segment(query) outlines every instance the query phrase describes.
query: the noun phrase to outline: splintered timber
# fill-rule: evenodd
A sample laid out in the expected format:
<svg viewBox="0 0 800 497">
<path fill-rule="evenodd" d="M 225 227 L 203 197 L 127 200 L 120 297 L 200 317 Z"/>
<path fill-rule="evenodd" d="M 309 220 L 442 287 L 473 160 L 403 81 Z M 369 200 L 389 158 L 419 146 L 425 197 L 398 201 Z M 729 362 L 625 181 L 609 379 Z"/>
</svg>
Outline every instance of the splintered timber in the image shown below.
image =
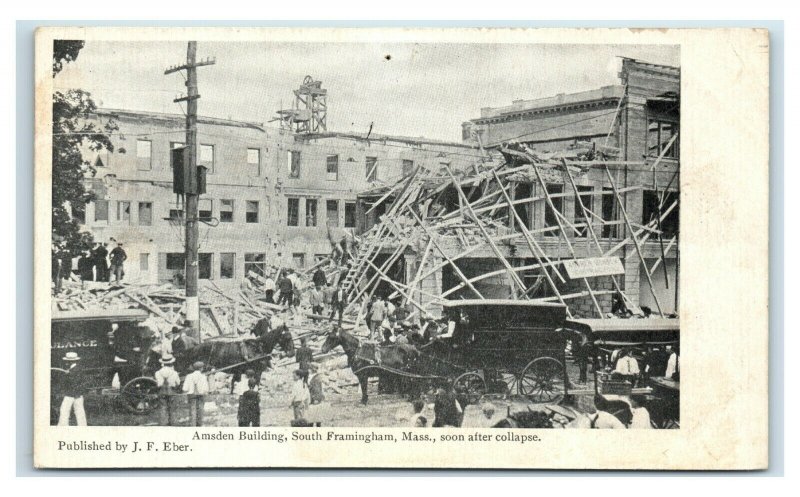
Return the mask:
<svg viewBox="0 0 800 497">
<path fill-rule="evenodd" d="M 212 433 L 203 433 L 196 430 L 191 440 L 212 441 L 234 440 L 245 441 L 271 441 L 283 443 L 290 439 L 294 441 L 356 441 L 367 443 L 382 441 L 396 441 L 394 435 L 390 434 L 380 434 L 375 432 L 363 433 L 356 432 L 352 433 L 338 433 L 333 431 L 329 431 L 325 433 L 315 432 L 308 432 L 292 431 L 289 437 L 282 433 L 276 433 L 266 430 L 251 431 L 249 430 L 242 430 L 238 433 L 238 437 L 233 433 L 227 433 L 220 430 Z"/>
</svg>

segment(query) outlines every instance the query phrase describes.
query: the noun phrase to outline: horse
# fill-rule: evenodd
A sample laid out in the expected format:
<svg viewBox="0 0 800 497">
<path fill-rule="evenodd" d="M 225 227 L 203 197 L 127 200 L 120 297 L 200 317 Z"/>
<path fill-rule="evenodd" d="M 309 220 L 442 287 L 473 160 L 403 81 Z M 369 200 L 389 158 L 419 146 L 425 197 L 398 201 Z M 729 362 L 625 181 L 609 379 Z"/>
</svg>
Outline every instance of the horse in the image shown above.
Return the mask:
<svg viewBox="0 0 800 497">
<path fill-rule="evenodd" d="M 257 322 L 253 330 L 257 337 L 253 339 L 223 338 L 209 340 L 189 349 L 181 356 L 176 358 L 176 370 L 180 372 L 188 372 L 191 365 L 198 361 L 202 361 L 206 366 L 233 374 L 231 385 L 232 393 L 235 382 L 240 380 L 243 373 L 249 369 L 255 371 L 257 379 L 271 364 L 271 354 L 276 345 L 287 355 L 294 355 L 294 341 L 286 325 L 270 330 L 267 324 L 269 319 L 265 318 Z"/>
<path fill-rule="evenodd" d="M 348 360 L 348 365 L 357 377 L 360 385 L 362 395 L 361 403 L 366 405 L 368 401 L 368 379 L 376 376 L 381 378 L 385 375 L 379 370 L 375 369 L 362 370 L 364 367 L 375 364 L 378 360 L 378 354 L 380 364 L 389 368 L 403 370 L 408 362 L 420 354 L 415 347 L 408 345 L 379 346 L 372 344 L 362 345 L 359 339 L 339 328 L 335 328 L 328 335 L 320 351 L 324 354 L 339 346 L 344 350 Z"/>
</svg>

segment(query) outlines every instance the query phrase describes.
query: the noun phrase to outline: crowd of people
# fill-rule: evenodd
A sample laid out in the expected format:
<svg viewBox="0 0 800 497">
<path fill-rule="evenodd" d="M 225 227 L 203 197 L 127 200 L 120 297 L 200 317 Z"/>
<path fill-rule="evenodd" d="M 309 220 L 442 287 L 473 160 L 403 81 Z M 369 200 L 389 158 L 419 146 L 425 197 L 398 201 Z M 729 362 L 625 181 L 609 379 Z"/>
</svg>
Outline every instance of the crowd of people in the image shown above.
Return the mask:
<svg viewBox="0 0 800 497">
<path fill-rule="evenodd" d="M 124 266 L 128 256 L 123 247 L 123 243 L 112 238 L 107 242 L 97 242 L 90 248 L 85 249 L 76 254 L 67 249 L 64 243 L 54 243 L 51 252 L 51 275 L 53 283 L 53 292 L 57 294 L 61 293 L 63 286 L 63 281 L 70 279 L 73 274 L 77 275 L 84 286 L 87 281 L 121 283 L 125 274 Z"/>
</svg>

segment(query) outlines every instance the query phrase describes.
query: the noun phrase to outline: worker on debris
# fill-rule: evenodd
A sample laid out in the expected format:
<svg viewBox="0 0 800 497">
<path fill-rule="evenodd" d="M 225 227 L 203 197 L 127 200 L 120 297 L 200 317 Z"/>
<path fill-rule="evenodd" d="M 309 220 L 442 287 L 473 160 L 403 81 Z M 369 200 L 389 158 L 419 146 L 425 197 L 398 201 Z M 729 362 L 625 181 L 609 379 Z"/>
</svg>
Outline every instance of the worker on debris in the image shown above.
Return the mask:
<svg viewBox="0 0 800 497">
<path fill-rule="evenodd" d="M 78 260 L 78 270 L 81 281 L 81 288 L 84 289 L 86 281 L 93 281 L 93 265 L 91 257 L 91 254 L 89 250 L 83 250 Z"/>
<path fill-rule="evenodd" d="M 313 376 L 309 382 L 309 390 L 311 402 L 312 405 L 319 404 L 325 400 L 325 397 L 323 391 L 323 375 L 326 373 L 318 373 Z"/>
<path fill-rule="evenodd" d="M 325 273 L 320 266 L 314 273 L 312 279 L 314 286 L 318 288 L 318 289 L 322 289 L 323 287 L 327 286 L 327 279 Z"/>
<path fill-rule="evenodd" d="M 159 406 L 160 422 L 162 426 L 176 426 L 177 414 L 177 407 L 174 394 L 176 390 L 180 385 L 180 379 L 178 373 L 174 370 L 175 358 L 171 355 L 164 355 L 159 361 L 162 366 L 154 375 L 159 391 L 160 402 Z"/>
<path fill-rule="evenodd" d="M 271 304 L 275 304 L 274 299 L 274 294 L 276 286 L 275 282 L 271 276 L 267 275 L 266 274 L 264 287 L 265 289 L 265 298 L 267 303 Z"/>
<path fill-rule="evenodd" d="M 115 278 L 115 282 L 120 283 L 124 276 L 124 263 L 127 259 L 127 255 L 123 248 L 123 243 L 118 243 L 116 247 L 110 252 L 111 264 L 111 270 Z"/>
<path fill-rule="evenodd" d="M 66 279 L 65 274 L 67 274 L 67 266 L 65 262 L 65 255 L 67 252 L 58 245 L 54 243 L 51 254 L 52 260 L 52 277 L 54 285 L 54 294 L 58 295 L 61 291 L 63 279 Z"/>
<path fill-rule="evenodd" d="M 260 397 L 257 388 L 258 382 L 252 377 L 247 380 L 248 389 L 242 393 L 239 399 L 238 418 L 238 423 L 240 427 L 260 427 Z"/>
<path fill-rule="evenodd" d="M 313 351 L 307 346 L 307 337 L 302 337 L 300 340 L 300 346 L 297 350 L 295 354 L 296 360 L 301 370 L 309 371 L 311 367 L 311 363 L 313 359 Z"/>
<path fill-rule="evenodd" d="M 386 299 L 385 303 L 386 309 L 386 319 L 388 320 L 390 327 L 394 328 L 396 321 L 396 313 L 397 307 L 390 299 Z"/>
<path fill-rule="evenodd" d="M 95 270 L 95 281 L 108 281 L 109 279 L 107 261 L 108 251 L 105 244 L 98 242 L 92 252 L 93 263 Z"/>
<path fill-rule="evenodd" d="M 183 391 L 189 395 L 190 426 L 203 426 L 203 416 L 205 396 L 209 391 L 209 387 L 207 379 L 203 372 L 204 362 L 198 361 L 192 365 L 192 372 L 184 379 Z"/>
<path fill-rule="evenodd" d="M 334 316 L 338 313 L 338 322 L 337 326 L 341 328 L 344 310 L 347 303 L 347 296 L 342 286 L 341 279 L 337 284 L 336 288 L 331 297 L 331 312 L 329 317 L 329 321 L 333 320 Z"/>
<path fill-rule="evenodd" d="M 296 272 L 291 268 L 287 277 L 290 281 L 292 285 L 291 292 L 292 290 L 292 298 L 289 305 L 295 309 L 299 306 L 300 300 L 301 289 L 300 288 L 300 281 L 299 277 Z"/>
<path fill-rule="evenodd" d="M 84 395 L 85 389 L 81 375 L 81 369 L 79 366 L 80 356 L 75 352 L 67 352 L 63 358 L 67 372 L 62 387 L 63 397 L 59 413 L 58 426 L 69 426 L 70 416 L 74 412 L 77 426 L 87 426 L 86 415 L 84 407 Z"/>
<path fill-rule="evenodd" d="M 293 410 L 294 420 L 297 421 L 306 419 L 306 411 L 310 402 L 310 393 L 308 385 L 308 371 L 299 369 L 294 371 L 294 381 L 291 392 L 291 406 Z"/>
<path fill-rule="evenodd" d="M 323 313 L 324 309 L 323 305 L 324 301 L 324 296 L 322 292 L 320 287 L 314 285 L 309 291 L 309 302 L 311 309 L 312 314 L 319 315 Z M 311 319 L 316 323 L 319 322 L 319 318 L 315 317 Z"/>
<path fill-rule="evenodd" d="M 284 274 L 278 279 L 278 283 L 277 283 L 280 294 L 278 305 L 284 306 L 285 304 L 286 309 L 290 309 L 293 301 L 293 288 L 292 281 L 289 279 L 288 274 Z"/>
<path fill-rule="evenodd" d="M 379 337 L 379 332 L 381 324 L 387 316 L 385 303 L 381 297 L 378 297 L 373 304 L 370 310 L 369 320 L 370 338 L 375 339 Z"/>
</svg>

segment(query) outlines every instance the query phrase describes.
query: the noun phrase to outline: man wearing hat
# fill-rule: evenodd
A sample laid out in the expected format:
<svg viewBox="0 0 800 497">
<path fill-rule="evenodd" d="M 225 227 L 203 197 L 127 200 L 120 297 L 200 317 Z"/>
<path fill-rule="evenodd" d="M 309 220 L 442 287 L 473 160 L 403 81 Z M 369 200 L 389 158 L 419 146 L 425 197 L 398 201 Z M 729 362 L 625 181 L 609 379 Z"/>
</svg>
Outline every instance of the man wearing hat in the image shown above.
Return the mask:
<svg viewBox="0 0 800 497">
<path fill-rule="evenodd" d="M 207 379 L 203 372 L 204 362 L 198 361 L 192 365 L 193 372 L 188 375 L 184 381 L 183 391 L 189 395 L 189 405 L 191 422 L 191 426 L 202 426 L 204 403 L 204 397 L 209 391 L 209 387 Z"/>
<path fill-rule="evenodd" d="M 156 381 L 159 388 L 161 401 L 159 409 L 160 413 L 160 421 L 162 426 L 176 426 L 176 421 L 177 407 L 175 404 L 175 398 L 173 394 L 180 384 L 180 379 L 178 373 L 174 370 L 175 359 L 170 353 L 161 357 L 159 361 L 162 366 L 154 375 Z"/>
<path fill-rule="evenodd" d="M 187 329 L 184 325 L 184 327 L 173 327 L 172 331 L 173 337 L 172 346 L 172 350 L 175 357 L 179 358 L 188 350 L 198 345 L 197 340 L 186 333 Z"/>
<path fill-rule="evenodd" d="M 82 379 L 80 377 L 80 369 L 78 365 L 80 358 L 76 352 L 67 352 L 63 359 L 67 373 L 62 387 L 64 395 L 61 405 L 59 415 L 58 426 L 69 426 L 71 412 L 74 412 L 77 426 L 86 426 L 87 424 L 84 406 L 84 388 Z"/>
</svg>

